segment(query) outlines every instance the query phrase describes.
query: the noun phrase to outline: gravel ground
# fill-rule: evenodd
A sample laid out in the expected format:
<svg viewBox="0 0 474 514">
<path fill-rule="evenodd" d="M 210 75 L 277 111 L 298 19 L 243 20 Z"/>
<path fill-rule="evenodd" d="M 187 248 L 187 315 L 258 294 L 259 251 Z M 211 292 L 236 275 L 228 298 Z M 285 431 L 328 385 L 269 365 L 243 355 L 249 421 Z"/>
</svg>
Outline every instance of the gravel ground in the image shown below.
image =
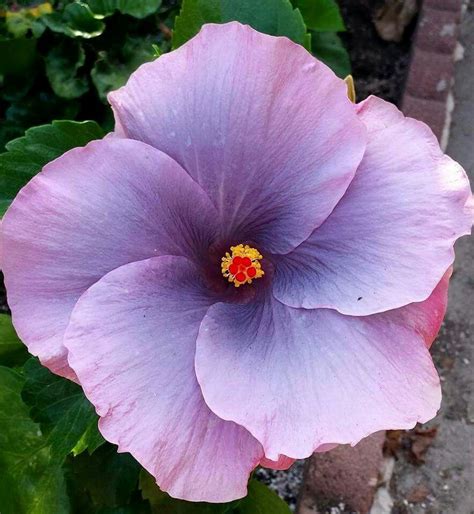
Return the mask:
<svg viewBox="0 0 474 514">
<path fill-rule="evenodd" d="M 277 471 L 264 468 L 260 468 L 256 471 L 255 476 L 258 480 L 266 484 L 282 498 L 287 502 L 293 512 L 295 511 L 298 496 L 302 481 L 305 464 L 305 460 L 298 460 L 288 471 Z"/>
</svg>

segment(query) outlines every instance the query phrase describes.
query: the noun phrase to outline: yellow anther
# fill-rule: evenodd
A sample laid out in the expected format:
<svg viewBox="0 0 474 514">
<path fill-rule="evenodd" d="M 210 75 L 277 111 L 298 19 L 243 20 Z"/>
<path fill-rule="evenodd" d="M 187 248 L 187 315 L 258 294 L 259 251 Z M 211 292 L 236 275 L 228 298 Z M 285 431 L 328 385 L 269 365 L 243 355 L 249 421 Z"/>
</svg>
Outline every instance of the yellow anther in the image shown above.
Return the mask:
<svg viewBox="0 0 474 514">
<path fill-rule="evenodd" d="M 231 253 L 227 252 L 222 259 L 221 268 L 223 276 L 236 287 L 246 284 L 251 284 L 254 279 L 261 278 L 264 274 L 260 261 L 263 257 L 258 250 L 247 245 L 240 244 L 230 248 Z"/>
</svg>

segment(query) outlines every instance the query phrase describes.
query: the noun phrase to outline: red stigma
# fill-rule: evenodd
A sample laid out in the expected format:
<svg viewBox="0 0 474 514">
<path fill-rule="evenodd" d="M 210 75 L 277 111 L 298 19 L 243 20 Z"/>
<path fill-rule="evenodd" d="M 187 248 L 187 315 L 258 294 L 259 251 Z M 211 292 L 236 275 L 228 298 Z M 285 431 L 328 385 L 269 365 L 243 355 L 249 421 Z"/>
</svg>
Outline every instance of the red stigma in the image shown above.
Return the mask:
<svg viewBox="0 0 474 514">
<path fill-rule="evenodd" d="M 254 279 L 262 278 L 264 272 L 259 261 L 264 257 L 256 249 L 246 245 L 240 244 L 231 248 L 231 253 L 227 252 L 222 259 L 221 267 L 223 275 L 228 281 L 233 283 L 236 288 L 244 284 L 251 284 Z"/>
<path fill-rule="evenodd" d="M 246 278 L 247 278 L 245 273 L 243 272 L 239 272 L 235 275 L 235 279 L 239 282 L 245 282 Z"/>
<path fill-rule="evenodd" d="M 237 274 L 239 270 L 239 266 L 238 265 L 235 261 L 235 259 L 234 259 L 232 264 L 229 266 L 229 270 L 232 275 L 236 275 Z"/>
</svg>

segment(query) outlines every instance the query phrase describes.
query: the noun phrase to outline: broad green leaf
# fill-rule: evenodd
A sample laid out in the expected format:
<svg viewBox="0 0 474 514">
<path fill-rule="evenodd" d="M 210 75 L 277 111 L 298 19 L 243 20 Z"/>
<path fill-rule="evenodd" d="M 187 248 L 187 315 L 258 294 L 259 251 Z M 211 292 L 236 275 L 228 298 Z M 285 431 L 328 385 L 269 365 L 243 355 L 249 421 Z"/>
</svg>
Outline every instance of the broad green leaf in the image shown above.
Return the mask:
<svg viewBox="0 0 474 514">
<path fill-rule="evenodd" d="M 7 30 L 14 38 L 18 38 L 26 36 L 26 35 L 31 28 L 35 19 L 28 14 L 26 9 L 23 9 L 17 12 L 13 12 L 7 11 L 5 19 L 6 23 L 5 24 Z"/>
<path fill-rule="evenodd" d="M 100 16 L 95 15 L 91 10 L 88 5 L 82 2 L 75 2 L 67 4 L 62 12 L 57 11 L 43 17 L 42 20 L 51 31 L 62 33 L 70 37 L 80 37 L 88 39 L 101 35 L 105 28 L 105 23 L 101 21 Z"/>
<path fill-rule="evenodd" d="M 151 513 L 149 505 L 147 502 L 143 502 L 137 503 L 136 502 L 131 505 L 124 506 L 120 507 L 108 507 L 100 509 L 96 514 L 149 514 Z"/>
<path fill-rule="evenodd" d="M 344 78 L 351 73 L 351 68 L 349 55 L 343 45 L 341 40 L 338 35 L 332 32 L 312 32 L 312 48 L 313 54 L 323 61 L 327 65 L 340 77 Z"/>
<path fill-rule="evenodd" d="M 6 119 L 0 121 L 0 149 L 5 148 L 5 144 L 9 141 L 20 136 L 24 133 L 23 127 L 14 121 Z M 8 200 L 0 200 L 0 218 L 8 207 L 11 201 Z M 2 196 L 2 191 L 0 191 L 0 196 Z"/>
<path fill-rule="evenodd" d="M 120 55 L 113 56 L 101 51 L 100 55 L 91 72 L 91 77 L 93 82 L 97 89 L 100 99 L 105 102 L 108 93 L 120 87 L 125 84 L 131 74 L 142 64 L 155 58 L 155 52 L 151 40 L 146 38 L 141 39 L 135 38 L 128 38 L 121 50 Z"/>
<path fill-rule="evenodd" d="M 159 489 L 155 482 L 154 478 L 144 470 L 140 474 L 140 487 L 143 498 L 148 499 L 152 508 L 152 514 L 290 514 L 290 510 L 286 503 L 282 500 L 273 492 L 264 485 L 253 479 L 249 483 L 248 494 L 244 499 L 224 504 L 212 504 L 201 502 L 197 503 L 193 503 L 175 499 Z"/>
<path fill-rule="evenodd" d="M 5 366 L 11 366 L 22 365 L 27 360 L 29 355 L 25 346 L 18 337 L 12 324 L 11 317 L 6 314 L 0 314 L 0 365 Z"/>
<path fill-rule="evenodd" d="M 46 26 L 41 19 L 38 19 L 33 22 L 31 29 L 34 38 L 39 39 L 43 34 L 46 29 Z"/>
<path fill-rule="evenodd" d="M 93 139 L 101 139 L 104 135 L 102 130 L 94 121 L 78 122 L 62 120 L 56 121 L 49 125 L 45 125 L 29 129 L 24 136 L 9 142 L 6 146 L 7 151 L 0 155 L 0 204 L 3 208 L 0 215 L 2 215 L 17 193 L 44 165 L 61 155 L 66 151 L 77 146 L 83 146 Z"/>
<path fill-rule="evenodd" d="M 197 34 L 203 24 L 208 23 L 224 23 L 235 20 L 250 25 L 261 32 L 277 36 L 285 36 L 302 45 L 305 39 L 306 28 L 299 10 L 293 8 L 289 0 L 240 0 L 183 0 L 181 11 L 175 22 L 175 28 L 173 34 L 173 48 L 178 47 Z"/>
<path fill-rule="evenodd" d="M 21 399 L 20 393 L 23 385 L 23 377 L 11 369 L 0 367 L 0 513 L 5 514 L 70 514 L 69 500 L 66 493 L 63 471 L 54 460 L 38 425 L 31 420 L 28 414 L 28 409 Z"/>
<path fill-rule="evenodd" d="M 3 215 L 6 211 L 11 203 L 11 200 L 0 200 L 0 215 Z"/>
<path fill-rule="evenodd" d="M 78 115 L 79 107 L 78 100 L 68 100 L 60 98 L 51 91 L 49 87 L 44 89 L 33 87 L 26 96 L 17 100 L 13 100 L 7 108 L 5 112 L 5 118 L 0 120 L 0 134 L 1 140 L 0 151 L 5 151 L 6 145 L 9 141 L 24 135 L 27 129 L 47 123 L 51 123 L 51 120 L 68 120 L 73 119 Z"/>
<path fill-rule="evenodd" d="M 24 365 L 25 383 L 22 393 L 23 400 L 31 407 L 30 414 L 33 420 L 39 423 L 51 449 L 51 454 L 61 462 L 81 443 L 81 450 L 85 450 L 84 437 L 91 430 L 97 431 L 98 417 L 92 405 L 85 397 L 80 386 L 68 380 L 54 374 L 44 367 L 40 365 L 36 358 L 32 358 Z M 105 441 L 98 436 L 89 440 L 94 442 L 94 446 L 88 448 L 91 453 Z"/>
<path fill-rule="evenodd" d="M 121 507 L 130 503 L 132 496 L 137 489 L 141 467 L 129 453 L 117 453 L 117 446 L 106 443 L 91 455 L 85 453 L 74 458 L 68 459 L 68 467 L 72 476 L 75 486 L 86 492 L 92 504 L 96 507 Z"/>
<path fill-rule="evenodd" d="M 336 0 L 297 0 L 296 4 L 303 16 L 304 21 L 308 28 L 317 31 L 332 31 L 336 32 L 345 31 L 345 25 L 343 20 Z"/>
<path fill-rule="evenodd" d="M 0 39 L 0 75 L 19 75 L 28 71 L 30 74 L 37 58 L 36 45 L 36 40 L 32 38 L 19 38 L 15 39 Z"/>
<path fill-rule="evenodd" d="M 15 75 L 7 75 L 3 77 L 1 92 L 1 98 L 8 102 L 14 102 L 20 100 L 26 96 L 26 95 L 31 89 L 34 83 L 36 76 L 36 66 L 28 69 L 27 74 Z"/>
<path fill-rule="evenodd" d="M 86 56 L 81 44 L 74 40 L 65 39 L 58 45 L 53 47 L 49 53 L 45 56 L 46 71 L 46 75 L 55 94 L 61 97 L 69 99 L 80 97 L 89 90 L 89 84 L 86 76 L 80 74 L 81 69 L 84 65 Z"/>
<path fill-rule="evenodd" d="M 49 1 L 35 6 L 21 9 L 14 11 L 7 11 L 5 17 L 6 23 L 5 23 L 7 31 L 16 38 L 25 36 L 29 30 L 34 30 L 35 21 L 41 16 L 52 12 L 52 7 Z"/>
<path fill-rule="evenodd" d="M 254 479 L 249 482 L 248 495 L 241 501 L 236 509 L 230 511 L 229 514 L 292 514 L 287 504 L 275 493 L 268 488 L 268 487 Z"/>
<path fill-rule="evenodd" d="M 136 18 L 144 18 L 157 12 L 157 11 L 161 5 L 161 0 L 86 0 L 91 10 L 96 14 L 107 16 L 113 14 L 116 9 L 123 14 L 127 14 Z"/>
<path fill-rule="evenodd" d="M 104 439 L 100 433 L 98 429 L 97 423 L 91 423 L 80 438 L 77 443 L 72 449 L 71 453 L 75 456 L 82 454 L 86 449 L 91 454 L 104 443 Z"/>
<path fill-rule="evenodd" d="M 233 509 L 237 507 L 240 501 L 236 501 L 225 504 L 213 504 L 201 502 L 196 503 L 175 499 L 171 497 L 166 493 L 160 490 L 156 483 L 154 478 L 146 471 L 142 469 L 140 476 L 140 482 L 139 486 L 142 493 L 143 498 L 149 500 L 153 514 L 230 514 L 234 514 Z"/>
</svg>

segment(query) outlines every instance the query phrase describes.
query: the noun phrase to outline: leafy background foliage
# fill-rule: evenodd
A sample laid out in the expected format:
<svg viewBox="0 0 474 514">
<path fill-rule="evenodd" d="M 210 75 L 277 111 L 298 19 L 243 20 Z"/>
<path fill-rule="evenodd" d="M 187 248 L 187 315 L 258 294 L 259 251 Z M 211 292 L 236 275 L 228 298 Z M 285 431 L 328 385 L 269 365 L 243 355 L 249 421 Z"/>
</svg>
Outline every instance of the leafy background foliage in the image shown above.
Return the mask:
<svg viewBox="0 0 474 514">
<path fill-rule="evenodd" d="M 34 127 L 27 130 L 24 136 L 11 141 L 6 146 L 6 152 L 0 154 L 0 215 L 3 215 L 5 211 L 20 189 L 37 173 L 41 170 L 44 165 L 61 155 L 66 151 L 77 146 L 83 146 L 93 139 L 98 139 L 104 136 L 104 132 L 97 123 L 92 121 L 78 122 L 63 120 L 58 120 L 49 125 Z"/>
<path fill-rule="evenodd" d="M 324 61 L 342 78 L 350 72 L 349 58 L 337 34 L 345 29 L 335 0 L 140 0 L 61 0 L 47 2 L 21 0 L 0 5 L 0 152 L 0 208 L 1 217 L 17 193 L 44 165 L 72 148 L 103 137 L 112 128 L 113 120 L 106 98 L 108 92 L 122 86 L 137 67 L 182 44 L 197 33 L 204 23 L 221 23 L 236 20 L 269 34 L 287 37 L 304 46 Z M 252 478 L 247 498 L 227 504 L 191 503 L 173 499 L 159 489 L 150 475 L 128 454 L 119 454 L 115 446 L 106 442 L 98 432 L 98 416 L 78 385 L 52 374 L 28 353 L 16 334 L 8 314 L 2 313 L 0 319 L 0 513 L 9 514 L 289 514 L 288 506 L 265 486 Z"/>
<path fill-rule="evenodd" d="M 260 31 L 275 35 L 284 35 L 303 45 L 329 64 L 339 75 L 344 76 L 350 72 L 348 57 L 336 33 L 345 29 L 335 0 L 181 0 L 117 0 L 52 0 L 41 3 L 23 0 L 0 7 L 0 136 L 0 149 L 10 140 L 21 135 L 32 126 L 50 122 L 55 119 L 95 120 L 108 132 L 112 127 L 112 115 L 106 103 L 106 94 L 124 84 L 129 76 L 139 65 L 156 57 L 156 52 L 162 53 L 179 46 L 198 32 L 202 24 L 210 22 L 219 23 L 235 20 L 250 24 Z"/>
</svg>

